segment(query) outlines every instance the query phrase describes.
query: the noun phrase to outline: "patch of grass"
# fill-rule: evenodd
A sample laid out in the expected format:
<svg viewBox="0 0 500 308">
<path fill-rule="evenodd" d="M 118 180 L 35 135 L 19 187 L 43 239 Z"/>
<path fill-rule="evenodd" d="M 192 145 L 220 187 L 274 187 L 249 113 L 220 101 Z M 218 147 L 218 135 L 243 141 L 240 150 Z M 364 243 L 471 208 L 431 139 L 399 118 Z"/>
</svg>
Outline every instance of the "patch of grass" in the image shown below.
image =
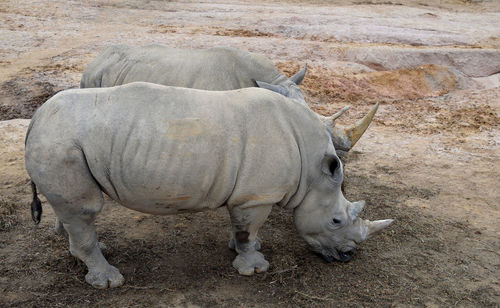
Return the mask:
<svg viewBox="0 0 500 308">
<path fill-rule="evenodd" d="M 14 227 L 17 223 L 18 222 L 16 212 L 16 208 L 14 203 L 3 198 L 1 198 L 0 201 L 0 231 L 8 231 Z"/>
</svg>

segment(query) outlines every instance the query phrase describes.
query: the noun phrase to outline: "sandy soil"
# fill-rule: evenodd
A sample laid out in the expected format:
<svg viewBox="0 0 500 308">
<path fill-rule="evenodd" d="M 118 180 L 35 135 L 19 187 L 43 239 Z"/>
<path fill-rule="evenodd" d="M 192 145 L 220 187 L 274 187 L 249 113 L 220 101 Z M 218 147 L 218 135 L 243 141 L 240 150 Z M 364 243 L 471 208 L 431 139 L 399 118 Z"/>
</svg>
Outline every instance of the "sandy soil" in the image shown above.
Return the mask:
<svg viewBox="0 0 500 308">
<path fill-rule="evenodd" d="M 500 189 L 500 77 L 500 52 L 499 3 L 495 1 L 373 1 L 228 1 L 184 2 L 127 0 L 60 1 L 0 1 L 0 121 L 0 157 L 0 306 L 274 306 L 496 306 L 500 305 Z M 230 264 L 235 254 L 226 247 L 230 227 L 226 209 L 195 214 L 161 217 L 132 212 L 108 200 L 98 220 L 98 234 L 108 247 L 104 255 L 126 276 L 126 284 L 118 289 L 99 291 L 84 283 L 85 266 L 70 256 L 67 242 L 53 233 L 54 214 L 46 201 L 41 225 L 34 226 L 29 213 L 30 193 L 23 155 L 25 130 L 35 109 L 58 91 L 78 86 L 82 70 L 107 45 L 119 43 L 144 45 L 152 42 L 187 48 L 229 45 L 262 53 L 274 60 L 279 69 L 290 76 L 307 62 L 310 68 L 302 86 L 313 109 L 327 115 L 350 103 L 352 107 L 340 120 L 341 125 L 354 122 L 378 100 L 382 103 L 374 123 L 349 155 L 346 167 L 346 195 L 349 200 L 366 199 L 368 204 L 362 215 L 367 218 L 394 218 L 398 221 L 387 231 L 363 244 L 352 262 L 327 264 L 310 252 L 294 230 L 291 213 L 276 207 L 260 233 L 264 241 L 263 251 L 272 266 L 268 273 L 247 277 L 239 276 Z"/>
</svg>

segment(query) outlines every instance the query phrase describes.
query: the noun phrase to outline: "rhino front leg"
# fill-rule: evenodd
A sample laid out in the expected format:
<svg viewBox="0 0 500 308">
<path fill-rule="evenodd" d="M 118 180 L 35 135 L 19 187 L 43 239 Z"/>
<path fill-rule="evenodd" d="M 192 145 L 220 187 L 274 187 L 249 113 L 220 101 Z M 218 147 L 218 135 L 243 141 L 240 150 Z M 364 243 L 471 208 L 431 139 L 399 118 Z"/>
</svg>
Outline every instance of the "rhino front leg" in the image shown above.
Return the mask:
<svg viewBox="0 0 500 308">
<path fill-rule="evenodd" d="M 258 247 L 257 234 L 258 230 L 267 218 L 272 208 L 272 205 L 259 205 L 246 208 L 242 208 L 237 206 L 229 209 L 232 226 L 232 237 L 234 240 L 234 248 L 238 254 L 232 263 L 233 267 L 237 269 L 240 274 L 245 275 L 253 275 L 256 271 L 257 273 L 267 271 L 269 264 L 265 259 L 262 253 L 257 251 L 257 247 L 260 248 L 260 240 Z"/>
<path fill-rule="evenodd" d="M 230 249 L 235 250 L 235 241 L 233 233 L 232 233 L 229 241 L 228 246 Z M 256 235 L 255 244 L 255 248 L 256 250 L 260 250 L 261 248 L 261 243 L 262 243 L 261 239 L 257 236 Z"/>
</svg>

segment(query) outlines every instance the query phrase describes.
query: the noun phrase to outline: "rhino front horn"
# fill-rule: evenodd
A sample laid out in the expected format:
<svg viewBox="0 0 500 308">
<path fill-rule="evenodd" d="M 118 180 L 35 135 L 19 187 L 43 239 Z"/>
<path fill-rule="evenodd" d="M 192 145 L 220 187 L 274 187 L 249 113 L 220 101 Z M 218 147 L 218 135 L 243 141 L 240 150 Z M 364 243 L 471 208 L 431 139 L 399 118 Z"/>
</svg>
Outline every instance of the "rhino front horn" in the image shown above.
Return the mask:
<svg viewBox="0 0 500 308">
<path fill-rule="evenodd" d="M 356 143 L 361 137 L 371 123 L 374 116 L 377 111 L 379 106 L 379 102 L 377 102 L 370 112 L 366 114 L 363 118 L 354 124 L 346 127 L 337 127 L 329 123 L 325 123 L 332 129 L 333 136 L 332 137 L 335 148 L 337 151 L 341 151 L 348 152 Z M 343 110 L 339 111 L 342 112 Z"/>
<path fill-rule="evenodd" d="M 391 225 L 394 221 L 393 219 L 384 219 L 386 220 L 366 221 L 365 220 L 365 224 L 367 227 L 366 239 L 367 239 L 384 229 Z"/>
</svg>

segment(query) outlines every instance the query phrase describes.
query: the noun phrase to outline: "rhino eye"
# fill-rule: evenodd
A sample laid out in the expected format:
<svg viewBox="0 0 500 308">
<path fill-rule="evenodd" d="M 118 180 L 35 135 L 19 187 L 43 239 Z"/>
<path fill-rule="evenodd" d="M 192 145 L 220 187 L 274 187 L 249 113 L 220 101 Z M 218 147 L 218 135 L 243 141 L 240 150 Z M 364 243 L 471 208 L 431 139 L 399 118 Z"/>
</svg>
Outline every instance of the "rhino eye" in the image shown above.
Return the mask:
<svg viewBox="0 0 500 308">
<path fill-rule="evenodd" d="M 334 224 L 340 224 L 341 222 L 341 220 L 334 218 L 332 219 L 334 220 L 332 220 Z"/>
</svg>

